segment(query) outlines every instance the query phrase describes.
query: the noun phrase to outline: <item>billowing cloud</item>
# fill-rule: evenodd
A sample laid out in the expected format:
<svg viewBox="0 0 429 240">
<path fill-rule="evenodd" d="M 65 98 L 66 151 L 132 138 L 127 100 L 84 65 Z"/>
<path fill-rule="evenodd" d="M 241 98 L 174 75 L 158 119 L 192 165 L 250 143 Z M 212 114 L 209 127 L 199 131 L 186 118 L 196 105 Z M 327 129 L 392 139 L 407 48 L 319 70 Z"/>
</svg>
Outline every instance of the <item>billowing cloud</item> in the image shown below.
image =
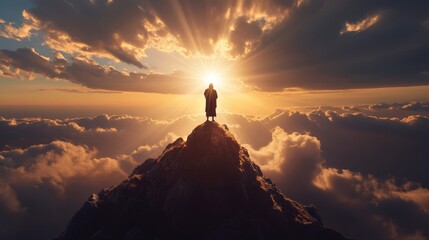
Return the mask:
<svg viewBox="0 0 429 240">
<path fill-rule="evenodd" d="M 426 1 L 418 1 L 413 3 L 403 2 L 382 1 L 374 4 L 373 1 L 332 1 L 317 0 L 306 1 L 293 11 L 275 30 L 263 35 L 257 48 L 246 56 L 244 60 L 237 64 L 240 74 L 250 84 L 254 85 L 263 91 L 281 91 L 285 88 L 322 89 L 340 89 L 400 86 L 425 85 L 429 84 L 429 79 L 426 73 L 429 68 L 429 39 L 427 29 L 421 24 L 427 20 L 429 5 Z M 341 31 L 355 32 L 355 34 L 340 34 Z"/>
<path fill-rule="evenodd" d="M 174 94 L 194 93 L 195 78 L 183 72 L 177 71 L 171 74 L 149 73 L 142 73 L 119 71 L 112 67 L 104 67 L 87 58 L 81 57 L 75 57 L 72 62 L 67 62 L 62 55 L 58 55 L 52 60 L 37 53 L 34 49 L 24 48 L 20 48 L 15 51 L 7 50 L 0 50 L 0 75 L 11 77 L 23 78 L 34 73 L 50 78 L 57 79 L 64 79 L 89 88 L 116 91 L 152 92 L 153 93 L 176 93 Z"/>
<path fill-rule="evenodd" d="M 5 239 L 26 239 L 34 237 L 48 239 L 52 237 L 54 232 L 59 233 L 72 215 L 82 202 L 94 189 L 108 187 L 121 181 L 128 174 L 121 169 L 119 161 L 109 158 L 100 158 L 96 156 L 96 150 L 62 141 L 55 141 L 48 144 L 33 145 L 28 148 L 0 152 L 0 190 L 1 214 L 0 221 L 2 225 L 1 237 Z M 22 226 L 32 226 L 23 231 Z"/>
<path fill-rule="evenodd" d="M 100 157 L 97 149 L 86 146 L 58 140 L 45 144 L 32 145 L 27 148 L 0 151 L 0 222 L 3 226 L 0 237 L 7 239 L 27 239 L 32 237 L 48 239 L 53 237 L 62 231 L 67 222 L 87 197 L 95 191 L 118 184 L 129 175 L 132 170 L 146 159 L 156 157 L 160 154 L 167 144 L 173 141 L 178 137 L 173 134 L 169 133 L 162 140 L 155 144 L 140 146 L 129 154 L 120 154 L 116 158 L 106 157 Z M 22 226 L 37 226 L 26 228 L 26 231 L 22 231 Z"/>
<path fill-rule="evenodd" d="M 279 127 L 275 127 L 272 131 L 272 141 L 267 145 L 255 151 L 251 146 L 247 146 L 250 155 L 257 160 L 258 164 L 264 172 L 271 176 L 275 176 L 280 173 L 284 178 L 280 180 L 274 178 L 274 182 L 294 182 L 297 184 L 285 184 L 285 187 L 288 188 L 288 192 L 290 192 L 297 188 L 301 190 L 308 187 L 308 179 L 313 179 L 321 170 L 321 165 L 323 161 L 320 152 L 320 143 L 315 137 L 305 134 L 300 134 L 296 133 L 288 134 L 282 129 Z M 283 166 L 287 163 L 287 167 Z"/>
<path fill-rule="evenodd" d="M 269 130 L 278 126 L 289 132 L 310 133 L 321 141 L 324 157 L 330 160 L 327 165 L 338 168 L 354 169 L 360 172 L 370 173 L 378 177 L 386 177 L 390 174 L 400 177 L 407 177 L 414 181 L 422 183 L 429 187 L 429 179 L 424 171 L 427 157 L 429 153 L 425 145 L 429 140 L 429 121 L 427 117 L 417 115 L 401 118 L 372 117 L 362 114 L 341 114 L 331 111 L 314 111 L 306 114 L 292 111 L 280 111 L 264 119 L 253 119 L 234 114 L 228 115 L 228 124 L 240 126 L 232 129 L 242 143 L 251 144 L 255 149 L 266 145 L 271 140 L 271 134 Z M 2 133 L 0 140 L 0 146 L 19 147 L 27 147 L 33 144 L 46 143 L 58 139 L 66 139 L 97 148 L 104 155 L 126 154 L 132 151 L 143 143 L 151 145 L 157 143 L 170 131 L 179 136 L 186 136 L 198 122 L 198 118 L 192 117 L 179 118 L 170 122 L 162 122 L 149 119 L 127 116 L 111 116 L 103 115 L 98 117 L 61 120 L 37 119 L 5 119 L 0 122 L 0 129 Z M 97 128 L 104 129 L 115 129 L 116 131 L 96 131 Z M 246 129 L 260 129 L 257 131 L 246 131 Z M 127 143 L 117 146 L 117 141 Z M 409 159 L 413 159 L 413 165 L 408 164 Z"/>
<path fill-rule="evenodd" d="M 327 168 L 320 149 L 321 142 L 316 138 L 307 134 L 294 133 L 290 134 L 278 127 L 272 130 L 272 141 L 265 146 L 256 150 L 248 145 L 249 153 L 261 167 L 264 174 L 272 178 L 273 182 L 279 185 L 283 192 L 288 196 L 308 204 L 315 203 L 324 218 L 325 224 L 342 230 L 343 234 L 359 239 L 426 239 L 429 235 L 428 229 L 429 225 L 427 207 L 429 203 L 428 195 L 429 189 L 422 187 L 416 183 L 406 181 L 401 183 L 394 179 L 382 180 L 370 175 L 365 175 L 345 169 Z M 359 226 L 347 223 L 344 219 L 359 222 Z M 402 212 L 397 214 L 396 210 Z"/>
<path fill-rule="evenodd" d="M 227 114 L 228 124 L 237 127 L 231 128 L 241 142 L 249 144 L 256 149 L 266 145 L 272 139 L 270 130 L 278 126 L 288 132 L 309 133 L 321 141 L 321 146 L 324 158 L 329 159 L 326 164 L 330 167 L 350 169 L 360 172 L 369 173 L 377 177 L 383 178 L 392 175 L 399 177 L 406 177 L 413 181 L 420 182 L 425 186 L 429 188 L 429 178 L 425 171 L 426 161 L 429 154 L 426 144 L 429 140 L 429 117 L 421 115 L 413 115 L 401 118 L 393 117 L 374 117 L 363 114 L 353 113 L 345 113 L 341 114 L 334 111 L 314 111 L 307 113 L 280 110 L 271 116 L 261 119 L 256 119 L 234 114 Z M 195 116 L 182 117 L 169 121 L 158 121 L 146 118 L 127 116 L 114 116 L 103 115 L 92 118 L 81 118 L 62 120 L 40 119 L 4 119 L 0 121 L 0 145 L 7 149 L 18 147 L 27 147 L 34 144 L 47 143 L 59 139 L 80 143 L 97 148 L 103 156 L 115 156 L 119 154 L 127 154 L 144 144 L 151 145 L 158 143 L 170 132 L 183 137 L 187 135 L 198 123 L 201 117 Z M 258 129 L 258 131 L 248 131 L 248 129 Z M 374 115 L 375 110 L 371 110 L 370 114 Z M 126 143 L 118 146 L 117 142 Z M 411 158 L 413 163 L 409 164 Z"/>
<path fill-rule="evenodd" d="M 156 145 L 161 147 L 169 143 L 173 136 L 186 136 L 197 123 L 195 119 L 191 117 L 184 117 L 169 121 L 158 121 L 143 117 L 99 115 L 101 116 L 89 118 L 80 118 L 60 120 L 58 119 L 41 119 L 37 118 L 29 119 L 8 119 L 0 118 L 0 130 L 2 134 L 0 137 L 0 150 L 5 150 L 19 148 L 26 148 L 32 145 L 39 144 L 47 144 L 56 140 L 60 140 L 87 145 L 98 150 L 99 155 L 104 156 L 115 157 L 119 155 L 128 154 L 142 146 L 146 148 L 154 150 Z M 166 135 L 170 137 L 165 139 Z"/>
<path fill-rule="evenodd" d="M 325 158 L 330 160 L 327 164 L 339 168 L 355 169 L 359 171 L 373 174 L 379 177 L 386 177 L 390 174 L 397 176 L 411 176 L 413 181 L 422 182 L 428 187 L 429 181 L 425 172 L 417 169 L 425 168 L 428 154 L 425 144 L 428 140 L 428 116 L 414 115 L 403 117 L 375 117 L 359 113 L 340 113 L 333 111 L 314 111 L 307 113 L 280 110 L 269 117 L 250 121 L 240 116 L 233 116 L 228 118 L 232 123 L 240 125 L 242 129 L 270 129 L 279 126 L 288 132 L 310 133 L 322 142 L 322 151 Z M 241 141 L 251 143 L 254 148 L 259 148 L 267 144 L 271 138 L 271 133 L 267 130 L 254 132 L 235 131 Z M 372 111 L 368 114 L 376 115 L 376 111 Z M 409 164 L 409 159 L 413 159 L 413 164 Z M 397 110 L 401 115 L 404 110 Z M 393 162 L 402 164 L 393 165 Z"/>
</svg>

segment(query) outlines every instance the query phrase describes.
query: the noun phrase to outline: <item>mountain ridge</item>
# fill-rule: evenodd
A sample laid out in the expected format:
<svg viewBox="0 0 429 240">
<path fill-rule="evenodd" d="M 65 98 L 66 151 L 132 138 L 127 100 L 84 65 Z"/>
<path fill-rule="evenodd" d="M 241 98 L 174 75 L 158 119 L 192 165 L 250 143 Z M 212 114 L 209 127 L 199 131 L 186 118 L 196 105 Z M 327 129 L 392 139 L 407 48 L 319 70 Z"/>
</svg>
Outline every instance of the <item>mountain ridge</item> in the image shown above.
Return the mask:
<svg viewBox="0 0 429 240">
<path fill-rule="evenodd" d="M 168 145 L 159 157 L 148 159 L 133 170 L 129 177 L 117 186 L 104 189 L 98 194 L 92 194 L 82 207 L 70 221 L 66 229 L 57 239 L 89 239 L 94 240 L 123 239 L 230 239 L 346 239 L 341 234 L 324 227 L 316 208 L 312 206 L 304 206 L 284 196 L 269 179 L 264 176 L 259 166 L 252 161 L 246 149 L 240 145 L 226 127 L 214 122 L 207 121 L 194 129 L 185 142 L 181 137 Z"/>
</svg>

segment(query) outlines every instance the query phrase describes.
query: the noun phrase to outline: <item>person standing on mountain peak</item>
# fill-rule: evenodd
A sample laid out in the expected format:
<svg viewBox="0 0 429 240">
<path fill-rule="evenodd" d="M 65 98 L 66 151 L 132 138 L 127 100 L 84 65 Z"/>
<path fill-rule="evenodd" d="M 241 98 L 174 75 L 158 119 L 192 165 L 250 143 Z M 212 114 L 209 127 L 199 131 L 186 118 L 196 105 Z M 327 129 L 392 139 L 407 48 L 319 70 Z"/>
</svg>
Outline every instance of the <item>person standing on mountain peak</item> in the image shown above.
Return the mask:
<svg viewBox="0 0 429 240">
<path fill-rule="evenodd" d="M 209 88 L 206 89 L 204 93 L 204 95 L 206 100 L 205 113 L 206 111 L 207 122 L 209 119 L 209 117 L 212 117 L 212 121 L 214 121 L 214 117 L 216 117 L 217 98 L 218 97 L 217 94 L 216 90 L 214 88 L 212 83 L 210 83 Z"/>
</svg>

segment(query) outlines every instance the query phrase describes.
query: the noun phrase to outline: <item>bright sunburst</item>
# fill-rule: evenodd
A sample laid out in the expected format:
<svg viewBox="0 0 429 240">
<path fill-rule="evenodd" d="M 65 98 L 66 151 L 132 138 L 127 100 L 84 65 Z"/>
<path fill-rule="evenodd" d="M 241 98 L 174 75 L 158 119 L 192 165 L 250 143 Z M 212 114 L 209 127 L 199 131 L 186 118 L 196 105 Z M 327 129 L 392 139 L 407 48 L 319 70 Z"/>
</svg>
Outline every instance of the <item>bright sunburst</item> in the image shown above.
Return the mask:
<svg viewBox="0 0 429 240">
<path fill-rule="evenodd" d="M 218 74 L 211 72 L 210 73 L 206 73 L 204 77 L 204 81 L 207 86 L 211 83 L 216 87 L 216 86 L 220 84 L 220 80 Z"/>
</svg>

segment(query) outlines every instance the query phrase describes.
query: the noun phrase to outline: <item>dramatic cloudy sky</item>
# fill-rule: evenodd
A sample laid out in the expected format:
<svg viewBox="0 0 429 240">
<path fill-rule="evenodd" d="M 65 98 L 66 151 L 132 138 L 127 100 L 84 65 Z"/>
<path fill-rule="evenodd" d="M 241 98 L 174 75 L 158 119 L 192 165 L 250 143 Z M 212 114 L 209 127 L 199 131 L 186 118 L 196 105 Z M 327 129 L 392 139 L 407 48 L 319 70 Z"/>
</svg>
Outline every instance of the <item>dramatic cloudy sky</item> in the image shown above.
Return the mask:
<svg viewBox="0 0 429 240">
<path fill-rule="evenodd" d="M 267 1 L 247 0 L 236 1 L 222 0 L 185 1 L 115 0 L 5 0 L 0 3 L 0 98 L 3 105 L 120 105 L 155 107 L 160 104 L 169 109 L 178 102 L 196 112 L 201 106 L 186 96 L 198 94 L 209 84 L 204 79 L 211 75 L 219 80 L 212 80 L 223 95 L 222 110 L 269 114 L 272 109 L 263 106 L 281 107 L 299 105 L 365 104 L 379 102 L 427 101 L 429 86 L 429 4 L 424 0 L 407 1 L 335 0 L 271 0 Z M 249 107 L 249 101 L 258 106 Z"/>
<path fill-rule="evenodd" d="M 76 210 L 93 192 L 118 183 L 139 163 L 160 153 L 167 144 L 179 137 L 186 137 L 195 126 L 205 120 L 203 90 L 213 81 L 218 92 L 218 121 L 227 124 L 242 145 L 247 147 L 252 158 L 286 195 L 305 204 L 315 204 L 327 226 L 355 239 L 429 239 L 429 178 L 427 173 L 429 154 L 429 2 L 425 0 L 404 1 L 388 0 L 243 0 L 239 1 L 219 0 L 180 1 L 172 0 L 1 0 L 0 5 L 0 239 L 47 239 L 59 233 Z"/>
</svg>

